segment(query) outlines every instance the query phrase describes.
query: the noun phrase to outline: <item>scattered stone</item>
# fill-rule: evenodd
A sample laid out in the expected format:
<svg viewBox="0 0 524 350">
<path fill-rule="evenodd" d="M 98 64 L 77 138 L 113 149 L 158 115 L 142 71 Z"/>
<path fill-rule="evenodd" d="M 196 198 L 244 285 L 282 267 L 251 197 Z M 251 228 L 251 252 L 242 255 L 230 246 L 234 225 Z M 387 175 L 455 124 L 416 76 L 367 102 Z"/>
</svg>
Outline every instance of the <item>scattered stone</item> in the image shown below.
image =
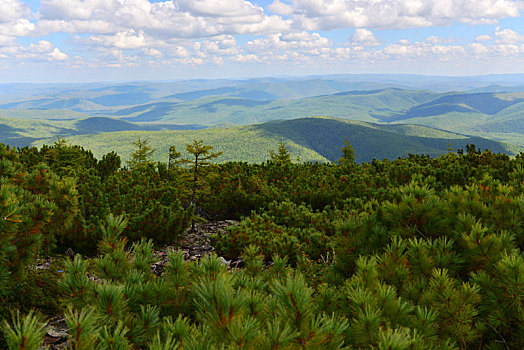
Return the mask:
<svg viewBox="0 0 524 350">
<path fill-rule="evenodd" d="M 220 257 L 221 262 L 225 265 L 228 266 L 230 266 L 231 261 L 226 260 L 224 257 Z"/>
<path fill-rule="evenodd" d="M 240 259 L 233 261 L 230 263 L 230 268 L 235 269 L 236 269 L 240 268 L 244 266 L 243 261 Z"/>
<path fill-rule="evenodd" d="M 56 259 L 57 258 L 51 257 L 48 257 L 44 258 L 39 258 L 35 259 L 35 264 L 33 265 L 28 266 L 29 268 L 39 270 L 46 270 L 50 268 L 53 263 Z"/>
<path fill-rule="evenodd" d="M 46 334 L 44 338 L 44 346 L 40 349 L 49 349 L 53 350 L 64 349 L 68 349 L 69 340 L 68 328 L 63 315 L 62 315 L 55 318 L 48 322 Z"/>
<path fill-rule="evenodd" d="M 179 241 L 181 247 L 177 250 L 184 253 L 184 259 L 187 261 L 195 261 L 215 251 L 215 249 L 211 244 L 211 236 L 222 233 L 229 227 L 233 225 L 237 225 L 240 222 L 233 220 L 227 220 L 223 221 L 197 224 L 195 226 L 195 232 L 188 228 Z M 151 271 L 157 276 L 161 275 L 167 262 L 167 252 L 175 247 L 167 246 L 155 252 L 155 256 L 159 261 L 154 263 L 151 267 Z M 230 266 L 230 262 L 221 257 L 223 263 L 228 266 Z"/>
<path fill-rule="evenodd" d="M 68 333 L 66 331 L 50 326 L 50 327 L 47 331 L 47 335 L 53 338 L 66 338 L 68 337 Z"/>
<path fill-rule="evenodd" d="M 75 253 L 72 248 L 69 247 L 65 252 L 65 255 L 69 257 L 72 260 L 74 260 Z"/>
</svg>

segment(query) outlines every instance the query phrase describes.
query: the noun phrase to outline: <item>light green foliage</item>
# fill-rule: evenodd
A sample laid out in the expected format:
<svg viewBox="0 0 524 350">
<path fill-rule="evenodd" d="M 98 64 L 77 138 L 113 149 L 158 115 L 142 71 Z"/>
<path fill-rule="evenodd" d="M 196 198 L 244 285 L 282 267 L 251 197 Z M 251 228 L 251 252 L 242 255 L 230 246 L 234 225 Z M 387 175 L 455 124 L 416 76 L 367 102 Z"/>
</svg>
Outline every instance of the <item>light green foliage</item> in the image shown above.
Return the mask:
<svg viewBox="0 0 524 350">
<path fill-rule="evenodd" d="M 142 168 L 147 168 L 153 164 L 153 155 L 155 151 L 149 144 L 149 140 L 145 139 L 143 140 L 139 137 L 133 144 L 136 148 L 136 150 L 130 154 L 130 159 L 126 162 L 131 170 L 136 170 Z"/>
<path fill-rule="evenodd" d="M 191 224 L 191 230 L 195 232 L 195 221 L 194 216 L 198 209 L 197 190 L 202 188 L 205 184 L 202 180 L 205 170 L 211 164 L 210 160 L 217 158 L 223 153 L 221 152 L 211 152 L 214 146 L 204 145 L 202 140 L 194 140 L 193 143 L 186 144 L 186 151 L 190 154 L 190 158 L 184 159 L 181 160 L 182 164 L 186 164 L 189 166 L 191 174 L 191 196 L 189 205 L 193 207 L 193 218 Z"/>
<path fill-rule="evenodd" d="M 281 141 L 278 145 L 278 149 L 275 151 L 270 151 L 269 156 L 270 156 L 270 160 L 276 164 L 283 166 L 288 164 L 291 162 L 290 155 L 285 144 Z"/>
<path fill-rule="evenodd" d="M 346 137 L 345 143 L 343 148 L 342 146 L 342 155 L 338 162 L 343 168 L 349 169 L 353 167 L 355 163 L 356 157 L 355 152 L 351 144 L 347 138 Z"/>
<path fill-rule="evenodd" d="M 13 322 L 12 326 L 6 320 L 2 326 L 6 340 L 8 349 L 11 350 L 35 350 L 39 348 L 45 335 L 45 324 L 40 321 L 39 317 L 32 312 L 24 316 L 22 316 L 18 311 L 12 316 Z"/>
</svg>

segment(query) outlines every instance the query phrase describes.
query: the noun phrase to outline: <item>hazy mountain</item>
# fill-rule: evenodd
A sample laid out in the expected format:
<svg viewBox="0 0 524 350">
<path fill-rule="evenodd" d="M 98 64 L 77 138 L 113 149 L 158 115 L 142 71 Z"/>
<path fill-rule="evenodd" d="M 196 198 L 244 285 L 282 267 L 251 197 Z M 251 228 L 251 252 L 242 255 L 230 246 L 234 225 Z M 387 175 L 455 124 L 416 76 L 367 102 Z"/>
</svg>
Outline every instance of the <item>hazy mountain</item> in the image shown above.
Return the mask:
<svg viewBox="0 0 524 350">
<path fill-rule="evenodd" d="M 0 84 L 0 117 L 9 118 L 1 122 L 0 139 L 22 144 L 49 137 L 120 131 L 146 131 L 176 129 L 195 129 L 207 126 L 246 125 L 275 120 L 288 120 L 318 116 L 324 116 L 376 123 L 416 124 L 460 133 L 477 135 L 524 145 L 524 75 L 491 75 L 472 77 L 451 77 L 404 75 L 365 75 L 336 75 L 297 77 L 170 81 L 156 82 L 128 82 L 76 84 Z M 43 123 L 33 122 L 29 128 L 21 120 L 37 120 Z"/>
</svg>

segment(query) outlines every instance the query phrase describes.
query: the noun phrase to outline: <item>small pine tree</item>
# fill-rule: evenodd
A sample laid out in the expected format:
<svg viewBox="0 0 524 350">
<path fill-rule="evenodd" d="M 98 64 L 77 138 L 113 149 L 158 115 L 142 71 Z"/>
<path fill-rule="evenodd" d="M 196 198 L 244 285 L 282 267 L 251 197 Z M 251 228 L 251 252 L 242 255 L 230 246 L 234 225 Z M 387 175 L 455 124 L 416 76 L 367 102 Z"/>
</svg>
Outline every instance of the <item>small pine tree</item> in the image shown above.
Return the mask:
<svg viewBox="0 0 524 350">
<path fill-rule="evenodd" d="M 194 214 L 197 207 L 197 202 L 196 197 L 197 193 L 198 183 L 201 177 L 202 169 L 210 165 L 210 160 L 217 158 L 223 153 L 221 152 L 211 152 L 214 146 L 207 145 L 203 145 L 203 140 L 194 140 L 192 144 L 186 144 L 186 149 L 189 154 L 193 156 L 191 159 L 183 159 L 182 162 L 183 163 L 189 164 L 193 174 L 192 185 L 192 194 L 190 204 L 194 206 Z M 191 229 L 194 233 L 195 230 L 195 223 L 192 218 Z"/>
<path fill-rule="evenodd" d="M 286 146 L 281 140 L 278 145 L 278 149 L 275 151 L 270 150 L 270 157 L 271 161 L 277 164 L 282 165 L 290 164 L 291 160 L 290 155 Z"/>
<path fill-rule="evenodd" d="M 45 335 L 45 323 L 41 322 L 37 316 L 31 311 L 27 316 L 21 316 L 18 310 L 13 315 L 13 326 L 6 321 L 3 323 L 3 329 L 7 344 L 8 350 L 35 350 L 41 347 L 42 341 Z"/>
<path fill-rule="evenodd" d="M 342 156 L 339 160 L 338 162 L 342 167 L 346 168 L 350 168 L 354 166 L 355 164 L 356 155 L 350 141 L 346 137 L 344 147 L 342 147 Z"/>
<path fill-rule="evenodd" d="M 127 161 L 128 167 L 132 170 L 147 168 L 149 166 L 153 164 L 152 156 L 155 151 L 149 144 L 149 140 L 145 139 L 143 140 L 139 137 L 137 141 L 132 143 L 138 148 L 130 155 L 130 160 Z"/>
<path fill-rule="evenodd" d="M 104 178 L 112 174 L 120 168 L 121 164 L 121 160 L 119 155 L 112 151 L 112 152 L 105 154 L 99 162 L 98 161 L 97 168 L 100 176 Z"/>
</svg>

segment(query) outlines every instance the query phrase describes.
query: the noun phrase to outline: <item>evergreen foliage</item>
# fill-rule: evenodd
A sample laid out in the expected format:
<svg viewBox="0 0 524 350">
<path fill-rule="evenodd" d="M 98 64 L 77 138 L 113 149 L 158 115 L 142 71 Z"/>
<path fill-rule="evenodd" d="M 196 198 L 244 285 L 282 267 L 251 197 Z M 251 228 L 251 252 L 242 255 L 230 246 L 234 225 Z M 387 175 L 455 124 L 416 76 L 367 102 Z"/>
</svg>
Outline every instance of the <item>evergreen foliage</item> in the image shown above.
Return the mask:
<svg viewBox="0 0 524 350">
<path fill-rule="evenodd" d="M 68 325 L 69 347 L 75 349 L 298 349 L 376 348 L 381 349 L 464 349 L 469 348 L 524 349 L 524 225 L 524 156 L 513 158 L 468 146 L 465 150 L 433 158 L 422 155 L 356 164 L 350 143 L 345 144 L 339 164 L 291 163 L 284 145 L 269 161 L 260 164 L 232 163 L 213 165 L 206 163 L 219 155 L 199 141 L 187 145 L 194 157 L 181 167 L 181 155 L 172 147 L 169 165 L 152 163 L 145 157 L 129 170 L 121 168 L 115 152 L 98 161 L 85 150 L 58 141 L 53 147 L 13 149 L 0 144 L 0 315 L 4 337 L 0 347 L 12 349 L 39 349 L 45 333 L 43 319 L 27 309 L 35 306 L 42 312 L 56 313 L 60 303 Z M 179 236 L 190 226 L 196 205 L 212 218 L 240 219 L 240 223 L 211 238 L 217 253 L 188 263 L 183 252 L 169 248 L 163 273 L 155 276 L 150 267 L 160 259 L 154 252 L 158 244 L 177 246 Z M 82 253 L 60 263 L 64 266 L 57 283 L 33 283 L 41 292 L 26 293 L 44 300 L 28 301 L 18 294 L 34 281 L 40 281 L 30 266 L 40 255 L 62 253 L 67 247 Z M 242 263 L 228 267 L 219 256 Z M 46 302 L 50 291 L 55 291 L 58 301 Z"/>
<path fill-rule="evenodd" d="M 130 158 L 127 163 L 130 169 L 133 170 L 147 167 L 153 165 L 152 157 L 155 150 L 149 145 L 149 141 L 146 139 L 142 140 L 140 137 L 132 144 L 136 146 L 136 150 L 130 154 Z"/>
</svg>

